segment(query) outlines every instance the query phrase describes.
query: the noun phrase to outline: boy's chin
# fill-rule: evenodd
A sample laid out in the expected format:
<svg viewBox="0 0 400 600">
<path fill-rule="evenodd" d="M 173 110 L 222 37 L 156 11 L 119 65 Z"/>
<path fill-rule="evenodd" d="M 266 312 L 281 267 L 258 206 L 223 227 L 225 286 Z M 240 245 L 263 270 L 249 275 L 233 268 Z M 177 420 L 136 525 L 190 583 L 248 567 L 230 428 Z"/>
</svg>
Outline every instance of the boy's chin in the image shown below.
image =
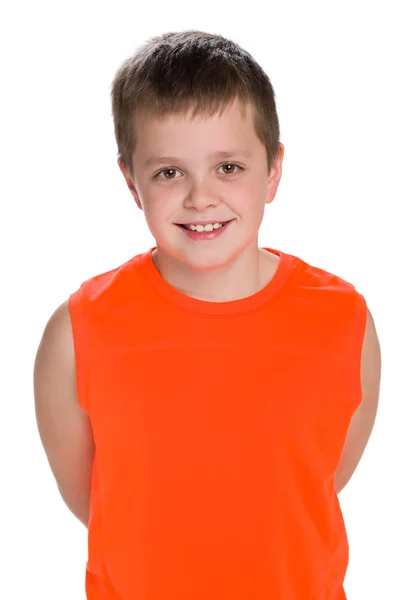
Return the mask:
<svg viewBox="0 0 400 600">
<path fill-rule="evenodd" d="M 225 265 L 231 262 L 239 255 L 243 248 L 229 247 L 229 244 L 216 245 L 212 248 L 201 247 L 199 243 L 197 247 L 175 249 L 171 254 L 190 268 L 201 270 L 216 269 Z"/>
</svg>

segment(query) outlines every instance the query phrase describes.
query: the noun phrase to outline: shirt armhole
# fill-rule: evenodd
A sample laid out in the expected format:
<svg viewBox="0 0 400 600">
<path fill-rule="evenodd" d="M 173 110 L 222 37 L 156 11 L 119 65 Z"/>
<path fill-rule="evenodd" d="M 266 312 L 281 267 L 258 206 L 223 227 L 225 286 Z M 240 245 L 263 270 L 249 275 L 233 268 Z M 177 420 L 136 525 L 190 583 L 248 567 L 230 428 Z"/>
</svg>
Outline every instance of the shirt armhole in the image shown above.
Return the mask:
<svg viewBox="0 0 400 600">
<path fill-rule="evenodd" d="M 89 415 L 89 377 L 90 351 L 87 325 L 84 312 L 82 286 L 78 290 L 72 293 L 69 297 L 68 303 L 73 334 L 75 356 L 76 376 L 76 382 L 78 402 L 82 409 Z"/>
<path fill-rule="evenodd" d="M 351 331 L 349 343 L 351 357 L 351 365 L 355 367 L 352 370 L 352 399 L 351 414 L 353 415 L 361 404 L 362 398 L 361 373 L 361 363 L 363 342 L 366 328 L 367 306 L 365 298 L 362 294 L 355 290 L 356 299 L 355 304 L 355 310 L 352 316 Z"/>
</svg>

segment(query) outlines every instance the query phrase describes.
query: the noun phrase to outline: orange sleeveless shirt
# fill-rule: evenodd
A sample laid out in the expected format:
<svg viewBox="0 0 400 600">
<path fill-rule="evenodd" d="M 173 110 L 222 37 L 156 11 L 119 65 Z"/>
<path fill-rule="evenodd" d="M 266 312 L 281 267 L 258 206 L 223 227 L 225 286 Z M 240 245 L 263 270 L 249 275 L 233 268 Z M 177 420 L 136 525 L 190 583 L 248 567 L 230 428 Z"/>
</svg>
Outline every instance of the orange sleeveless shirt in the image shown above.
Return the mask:
<svg viewBox="0 0 400 600">
<path fill-rule="evenodd" d="M 78 402 L 90 417 L 96 448 L 92 480 L 85 587 L 88 600 L 333 600 L 346 600 L 343 583 L 349 559 L 347 534 L 333 481 L 350 421 L 361 400 L 360 359 L 366 320 L 366 301 L 351 283 L 285 252 L 265 247 L 280 257 L 279 267 L 266 287 L 250 297 L 228 302 L 208 302 L 185 296 L 165 281 L 151 260 L 154 247 L 114 269 L 86 280 L 69 298 L 76 359 Z"/>
</svg>

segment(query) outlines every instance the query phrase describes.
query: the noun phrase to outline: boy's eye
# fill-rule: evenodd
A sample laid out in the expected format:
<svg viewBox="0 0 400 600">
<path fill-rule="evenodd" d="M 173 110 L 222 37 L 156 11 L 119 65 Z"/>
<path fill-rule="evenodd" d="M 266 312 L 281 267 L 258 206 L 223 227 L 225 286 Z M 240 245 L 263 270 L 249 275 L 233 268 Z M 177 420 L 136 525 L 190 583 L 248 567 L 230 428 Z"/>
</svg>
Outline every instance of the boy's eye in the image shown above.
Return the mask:
<svg viewBox="0 0 400 600">
<path fill-rule="evenodd" d="M 239 165 L 235 163 L 231 162 L 228 163 L 224 163 L 220 168 L 225 166 L 232 167 L 228 173 L 223 173 L 226 175 L 230 175 L 231 173 L 235 173 L 234 168 L 235 167 L 240 170 L 244 169 Z M 163 173 L 177 171 L 178 171 L 178 169 L 172 168 L 168 167 L 170 168 L 165 168 L 158 172 L 153 178 L 157 178 Z M 172 179 L 175 177 L 161 177 L 161 179 Z"/>
</svg>

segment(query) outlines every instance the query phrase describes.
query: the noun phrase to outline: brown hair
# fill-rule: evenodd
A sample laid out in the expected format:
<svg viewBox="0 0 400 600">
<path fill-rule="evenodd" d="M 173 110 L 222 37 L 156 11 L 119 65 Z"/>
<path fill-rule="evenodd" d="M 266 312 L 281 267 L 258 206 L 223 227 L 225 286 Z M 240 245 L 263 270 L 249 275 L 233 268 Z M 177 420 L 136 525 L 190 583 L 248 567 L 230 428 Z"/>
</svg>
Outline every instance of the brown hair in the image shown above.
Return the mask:
<svg viewBox="0 0 400 600">
<path fill-rule="evenodd" d="M 130 57 L 123 61 L 114 77 L 111 88 L 112 110 L 115 134 L 118 150 L 118 158 L 133 177 L 132 157 L 136 147 L 137 138 L 133 122 L 140 114 L 157 118 L 172 114 L 187 115 L 192 108 L 192 119 L 199 114 L 203 116 L 213 116 L 220 108 L 220 113 L 238 97 L 243 109 L 249 102 L 253 107 L 255 132 L 266 148 L 269 175 L 273 163 L 278 153 L 280 132 L 274 90 L 268 77 L 251 55 L 237 44 L 221 36 L 196 30 L 170 32 L 151 38 Z"/>
</svg>

